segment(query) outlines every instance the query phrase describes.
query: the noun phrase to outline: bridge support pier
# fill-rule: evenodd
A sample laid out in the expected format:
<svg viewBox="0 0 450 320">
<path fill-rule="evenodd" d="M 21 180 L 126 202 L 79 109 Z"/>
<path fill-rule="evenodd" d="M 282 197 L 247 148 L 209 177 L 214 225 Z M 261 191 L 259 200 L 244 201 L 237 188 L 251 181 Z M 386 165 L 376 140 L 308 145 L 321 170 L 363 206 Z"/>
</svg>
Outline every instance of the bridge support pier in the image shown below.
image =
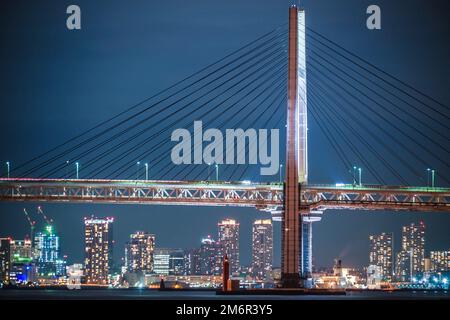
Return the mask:
<svg viewBox="0 0 450 320">
<path fill-rule="evenodd" d="M 300 214 L 301 187 L 307 183 L 307 134 L 306 81 L 305 38 L 305 20 L 304 11 L 299 9 L 295 6 L 291 6 L 289 10 L 289 38 L 288 61 L 288 78 L 286 156 L 286 181 L 284 187 L 284 207 L 282 219 L 282 255 L 281 286 L 288 288 L 296 288 L 302 285 L 301 280 L 302 218 Z"/>
<path fill-rule="evenodd" d="M 312 223 L 306 217 L 302 217 L 301 220 L 302 236 L 300 246 L 300 272 L 301 278 L 306 280 L 311 277 L 312 269 Z"/>
</svg>

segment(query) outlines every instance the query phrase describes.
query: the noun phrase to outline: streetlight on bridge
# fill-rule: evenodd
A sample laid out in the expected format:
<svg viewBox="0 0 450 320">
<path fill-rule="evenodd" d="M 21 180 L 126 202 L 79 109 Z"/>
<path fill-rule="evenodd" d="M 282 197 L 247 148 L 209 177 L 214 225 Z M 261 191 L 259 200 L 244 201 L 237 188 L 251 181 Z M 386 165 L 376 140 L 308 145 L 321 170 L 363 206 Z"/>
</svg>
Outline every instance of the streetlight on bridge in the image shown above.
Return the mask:
<svg viewBox="0 0 450 320">
<path fill-rule="evenodd" d="M 353 185 L 354 187 L 357 183 L 357 180 L 356 176 L 357 166 L 352 166 L 354 167 L 348 171 L 351 172 L 352 172 L 353 181 Z M 352 170 L 353 169 L 353 172 Z"/>
<path fill-rule="evenodd" d="M 359 185 L 361 188 L 362 184 L 362 168 L 360 167 L 358 168 L 359 178 Z"/>
<path fill-rule="evenodd" d="M 279 171 L 279 181 L 281 184 L 282 180 L 282 170 L 283 166 L 284 165 L 280 164 Z"/>
<path fill-rule="evenodd" d="M 430 187 L 430 172 L 431 174 L 431 187 L 434 188 L 435 186 L 435 175 L 437 170 L 433 169 L 427 168 L 427 187 Z"/>
<path fill-rule="evenodd" d="M 6 162 L 7 170 L 7 177 L 10 178 L 10 162 L 8 161 Z"/>
<path fill-rule="evenodd" d="M 435 186 L 435 174 L 436 170 L 432 169 L 431 172 L 431 180 L 432 188 L 436 187 Z"/>
<path fill-rule="evenodd" d="M 216 174 L 216 179 L 218 182 L 219 178 L 219 168 L 218 164 L 215 164 Z"/>
<path fill-rule="evenodd" d="M 139 170 L 140 162 L 139 160 L 136 164 L 137 168 L 136 166 L 136 180 L 139 180 Z"/>
<path fill-rule="evenodd" d="M 147 181 L 148 179 L 148 163 L 143 164 L 145 165 L 145 171 L 146 175 L 145 176 Z"/>
<path fill-rule="evenodd" d="M 70 160 L 67 160 L 66 163 L 66 179 L 69 179 L 70 177 L 70 170 L 69 168 Z"/>
<path fill-rule="evenodd" d="M 76 179 L 79 179 L 79 162 L 75 162 L 76 170 Z"/>
</svg>

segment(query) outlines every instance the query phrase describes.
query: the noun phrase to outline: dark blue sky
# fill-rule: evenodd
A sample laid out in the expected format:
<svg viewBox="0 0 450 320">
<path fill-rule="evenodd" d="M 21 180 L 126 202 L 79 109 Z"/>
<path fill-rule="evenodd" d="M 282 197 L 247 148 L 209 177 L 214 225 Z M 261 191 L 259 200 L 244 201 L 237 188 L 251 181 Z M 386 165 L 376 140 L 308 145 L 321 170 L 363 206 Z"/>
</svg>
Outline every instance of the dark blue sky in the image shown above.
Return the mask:
<svg viewBox="0 0 450 320">
<path fill-rule="evenodd" d="M 207 0 L 139 1 L 2 1 L 0 5 L 0 109 L 1 162 L 20 163 L 58 144 L 210 63 L 286 21 L 288 5 L 293 1 L 275 0 L 238 0 L 216 1 Z M 302 1 L 307 13 L 307 23 L 310 27 L 445 104 L 450 105 L 448 86 L 450 82 L 449 8 L 446 1 L 377 1 L 344 0 L 340 1 Z M 227 216 L 237 218 L 241 223 L 241 260 L 247 265 L 250 261 L 251 221 L 263 214 L 252 209 L 224 208 L 45 204 L 44 209 L 53 219 L 62 239 L 63 253 L 68 254 L 71 261 L 81 261 L 83 257 L 83 217 L 91 214 L 115 216 L 116 259 L 123 255 L 123 245 L 131 231 L 145 230 L 156 234 L 158 247 L 196 247 L 203 236 L 217 233 L 216 221 Z M 427 226 L 427 249 L 448 249 L 450 245 L 449 213 L 395 213 L 326 211 L 322 221 L 314 226 L 314 254 L 317 266 L 330 266 L 335 257 L 340 256 L 346 264 L 363 265 L 367 263 L 368 233 L 395 232 L 397 246 L 400 241 L 401 225 L 423 219 Z M 338 159 L 317 127 L 310 122 L 310 181 L 314 183 L 335 182 L 345 176 Z M 22 211 L 23 204 L 2 204 L 0 208 L 0 236 L 10 235 L 21 239 L 28 230 Z M 82 9 L 82 31 L 68 31 L 65 25 L 67 5 L 76 3 Z M 369 4 L 378 4 L 382 11 L 382 30 L 370 31 L 365 27 L 366 9 Z M 276 244 L 276 265 L 279 260 L 279 240 Z M 279 239 L 279 223 L 274 238 Z M 32 204 L 26 204 L 30 211 L 34 211 Z"/>
</svg>

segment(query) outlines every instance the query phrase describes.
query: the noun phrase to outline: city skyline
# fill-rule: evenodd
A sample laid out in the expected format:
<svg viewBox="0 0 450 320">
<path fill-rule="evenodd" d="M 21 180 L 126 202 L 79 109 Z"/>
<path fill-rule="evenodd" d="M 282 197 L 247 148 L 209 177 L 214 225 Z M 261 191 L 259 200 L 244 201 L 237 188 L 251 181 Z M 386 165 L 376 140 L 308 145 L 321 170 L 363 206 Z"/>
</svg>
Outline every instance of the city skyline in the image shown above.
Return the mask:
<svg viewBox="0 0 450 320">
<path fill-rule="evenodd" d="M 362 245 L 363 249 L 359 256 L 345 248 L 337 248 L 334 255 L 330 256 L 326 259 L 327 263 L 319 264 L 315 263 L 316 257 L 313 255 L 313 266 L 321 268 L 332 266 L 335 258 L 341 258 L 348 262 L 355 267 L 363 267 L 367 265 L 368 259 L 366 256 L 367 246 Z M 246 246 L 249 253 L 244 256 L 244 265 L 251 266 L 251 233 L 253 221 L 262 215 L 258 214 L 251 218 L 247 226 L 243 231 L 248 234 L 246 237 L 241 237 L 241 247 L 246 248 Z M 400 234 L 403 226 L 420 220 L 427 221 L 426 216 L 419 219 L 412 219 L 405 216 L 404 222 L 400 222 L 397 228 L 388 227 L 388 228 L 379 227 L 372 229 L 375 231 L 368 231 L 369 234 L 388 232 L 389 233 Z M 84 249 L 75 252 L 66 250 L 67 245 L 63 235 L 61 255 L 67 256 L 70 263 L 80 262 L 85 259 L 82 253 Z M 203 239 L 208 234 L 214 235 L 218 224 L 213 222 L 210 227 L 209 230 L 186 240 L 194 245 L 187 245 L 186 248 L 193 247 Z M 16 237 L 10 233 L 1 234 L 0 237 L 10 237 L 14 239 L 23 239 L 30 235 L 26 224 L 23 220 L 23 233 L 18 233 Z M 437 245 L 429 243 L 429 239 L 427 239 L 426 248 L 427 252 L 434 251 L 444 251 L 448 249 L 445 244 Z M 116 239 L 117 245 L 124 248 L 130 234 L 144 228 L 136 228 L 136 230 L 130 229 L 130 233 L 122 240 Z M 180 242 L 176 241 L 169 242 L 166 240 L 159 246 L 173 248 L 180 247 Z M 117 265 L 124 257 L 123 250 L 117 250 L 114 254 L 114 261 Z M 401 247 L 401 241 L 394 241 L 394 252 L 398 252 Z M 60 237 L 62 233 L 58 230 L 65 229 L 59 222 L 52 227 L 57 229 Z M 46 229 L 46 222 L 38 223 L 37 231 Z M 274 239 L 274 251 L 279 253 L 279 248 L 276 244 L 276 239 Z M 277 233 L 278 222 L 274 222 L 274 233 Z M 439 228 L 441 224 L 430 224 L 435 228 Z M 79 219 L 79 227 L 84 227 L 83 223 Z M 358 256 L 352 259 L 346 259 L 347 256 Z M 229 218 L 231 215 L 224 215 L 223 219 Z M 367 238 L 367 235 L 361 235 L 361 239 Z M 160 239 L 165 239 L 164 235 L 160 235 Z M 83 241 L 78 234 L 78 241 Z M 432 234 L 427 238 L 434 238 Z M 81 218 L 87 215 L 80 214 Z M 107 214 L 98 216 L 109 216 Z M 277 260 L 275 260 L 275 265 L 277 265 Z M 316 246 L 314 250 L 318 250 Z"/>
<path fill-rule="evenodd" d="M 380 263 L 385 264 L 387 268 L 392 268 L 392 274 L 396 273 L 395 266 L 399 266 L 399 255 L 404 251 L 410 252 L 410 248 L 417 247 L 417 243 L 421 243 L 420 252 L 414 254 L 419 256 L 414 258 L 414 271 L 424 271 L 426 261 L 425 257 L 433 262 L 431 255 L 434 251 L 434 263 L 439 263 L 447 256 L 448 248 L 444 245 L 440 247 L 425 246 L 424 234 L 425 224 L 422 219 L 414 221 L 402 226 L 395 232 L 387 232 L 373 233 L 367 236 L 367 245 L 368 259 L 360 265 L 349 264 L 353 267 L 361 268 L 371 264 L 372 259 L 382 261 L 384 258 L 377 255 L 373 250 L 385 250 L 387 245 L 392 248 L 390 261 Z M 156 238 L 157 233 L 139 230 L 135 230 L 129 234 L 129 240 L 123 243 L 121 249 L 116 243 L 111 266 L 123 265 L 128 268 L 130 261 L 126 258 L 132 244 L 135 255 L 139 253 L 142 257 L 135 256 L 134 264 L 141 263 L 145 253 L 136 248 L 143 244 L 142 239 L 149 237 L 149 247 L 152 251 L 159 250 L 175 250 L 179 248 L 186 252 L 190 250 L 197 250 L 200 255 L 202 244 L 218 244 L 220 258 L 224 257 L 225 249 L 218 239 L 209 234 L 205 236 L 198 236 L 197 247 L 184 247 L 179 245 L 169 246 L 163 244 L 157 245 Z M 53 263 L 64 258 L 64 263 L 78 263 L 85 259 L 66 259 L 73 253 L 67 252 L 61 252 L 61 233 L 55 234 L 53 230 L 59 226 L 51 225 L 45 225 L 34 234 L 33 248 L 39 248 L 37 257 L 38 261 L 49 261 Z M 252 220 L 250 232 L 252 238 L 245 240 L 238 236 L 238 242 L 251 247 L 252 253 L 255 239 L 255 224 L 265 224 L 270 222 L 271 230 L 274 223 L 269 219 L 256 219 Z M 29 243 L 30 256 L 32 255 L 31 240 L 26 232 L 22 239 L 1 235 L 1 239 L 10 239 L 20 244 Z M 86 226 L 86 221 L 98 222 L 105 221 L 113 222 L 116 218 L 97 215 L 90 218 L 84 217 L 82 225 Z M 218 230 L 220 230 L 220 225 L 239 225 L 240 221 L 227 217 L 217 222 Z M 253 266 L 254 252 L 247 259 L 248 263 L 238 264 L 247 267 Z M 331 267 L 333 263 L 326 265 L 317 265 L 313 263 L 314 270 Z M 219 275 L 221 268 L 220 260 L 217 262 Z M 332 260 L 343 258 L 342 256 L 336 255 Z M 50 255 L 50 257 L 43 259 L 43 255 Z M 274 260 L 273 267 L 279 267 Z M 400 239 L 396 244 L 395 238 Z M 148 256 L 149 261 L 154 259 Z M 115 239 L 110 239 L 115 243 Z"/>
<path fill-rule="evenodd" d="M 66 260 L 60 259 L 60 236 L 54 232 L 53 224 L 47 225 L 42 231 L 38 231 L 33 239 L 27 238 L 20 240 L 8 238 L 1 238 L 0 254 L 1 280 L 11 284 L 30 283 L 38 283 L 56 285 L 64 284 L 68 276 L 78 274 L 83 284 L 107 286 L 145 287 L 155 285 L 161 278 L 186 280 L 188 285 L 218 286 L 223 275 L 223 265 L 225 256 L 239 257 L 237 252 L 233 252 L 239 239 L 239 221 L 229 218 L 217 221 L 218 241 L 210 235 L 202 239 L 197 248 L 166 248 L 157 246 L 156 235 L 147 231 L 136 231 L 129 235 L 129 241 L 125 243 L 124 248 L 116 248 L 112 230 L 115 222 L 114 217 L 91 216 L 83 219 L 85 227 L 85 262 L 68 265 Z M 345 288 L 365 285 L 370 289 L 384 288 L 392 283 L 398 286 L 437 285 L 447 286 L 450 269 L 450 249 L 425 251 L 426 235 L 426 227 L 424 221 L 416 221 L 402 227 L 401 232 L 397 237 L 401 239 L 401 249 L 397 252 L 392 248 L 396 238 L 394 232 L 367 235 L 367 253 L 370 261 L 362 270 L 344 263 L 336 257 L 332 273 L 313 267 L 308 286 L 313 287 L 331 288 L 336 287 Z M 271 219 L 255 219 L 252 225 L 252 264 L 247 266 L 234 263 L 236 270 L 229 275 L 245 283 L 261 283 L 272 286 L 278 281 L 277 267 L 273 265 L 273 232 Z M 125 254 L 119 266 L 113 261 L 111 254 L 118 249 L 122 249 Z"/>
</svg>

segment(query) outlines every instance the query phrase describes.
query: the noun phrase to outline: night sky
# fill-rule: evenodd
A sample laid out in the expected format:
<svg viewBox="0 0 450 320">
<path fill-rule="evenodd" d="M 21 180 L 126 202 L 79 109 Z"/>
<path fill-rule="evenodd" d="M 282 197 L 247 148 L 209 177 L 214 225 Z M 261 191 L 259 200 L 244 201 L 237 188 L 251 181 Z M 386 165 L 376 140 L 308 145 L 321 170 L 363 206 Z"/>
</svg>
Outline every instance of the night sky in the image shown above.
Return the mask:
<svg viewBox="0 0 450 320">
<path fill-rule="evenodd" d="M 4 175 L 4 162 L 21 163 L 70 138 L 181 79 L 287 21 L 288 8 L 292 1 L 276 0 L 243 0 L 99 1 L 10 1 L 0 2 L 0 134 L 1 140 L 0 159 Z M 301 2 L 305 8 L 308 26 L 448 106 L 450 102 L 448 86 L 450 82 L 450 25 L 448 1 L 404 1 L 323 0 Z M 117 205 L 43 204 L 44 211 L 55 220 L 55 228 L 61 237 L 62 253 L 69 255 L 69 262 L 81 262 L 83 258 L 83 216 L 115 216 L 115 260 L 120 261 L 128 235 L 138 229 L 155 233 L 158 247 L 190 248 L 199 246 L 201 238 L 209 234 L 217 238 L 217 222 L 224 217 L 236 218 L 241 224 L 241 262 L 248 265 L 251 260 L 251 223 L 256 218 L 268 215 L 252 209 L 224 208 Z M 372 211 L 363 212 L 325 211 L 322 221 L 314 225 L 313 247 L 316 266 L 331 266 L 335 257 L 342 257 L 344 265 L 365 266 L 368 262 L 368 234 L 394 231 L 396 249 L 400 244 L 401 226 L 424 219 L 427 228 L 426 250 L 450 249 L 450 213 L 396 213 Z M 310 183 L 335 183 L 348 176 L 318 127 L 309 122 Z M 19 239 L 29 232 L 22 209 L 25 205 L 42 227 L 42 222 L 35 213 L 35 204 L 0 204 L 0 237 L 9 235 Z M 70 31 L 66 28 L 66 7 L 71 4 L 80 5 L 82 13 L 82 30 Z M 374 3 L 381 7 L 382 30 L 371 31 L 366 28 L 366 7 Z M 280 224 L 275 223 L 275 266 L 280 263 Z M 438 185 L 445 186 L 439 175 L 449 178 L 449 172 L 443 169 L 438 171 Z M 423 181 L 408 177 L 412 183 L 423 185 Z"/>
</svg>

